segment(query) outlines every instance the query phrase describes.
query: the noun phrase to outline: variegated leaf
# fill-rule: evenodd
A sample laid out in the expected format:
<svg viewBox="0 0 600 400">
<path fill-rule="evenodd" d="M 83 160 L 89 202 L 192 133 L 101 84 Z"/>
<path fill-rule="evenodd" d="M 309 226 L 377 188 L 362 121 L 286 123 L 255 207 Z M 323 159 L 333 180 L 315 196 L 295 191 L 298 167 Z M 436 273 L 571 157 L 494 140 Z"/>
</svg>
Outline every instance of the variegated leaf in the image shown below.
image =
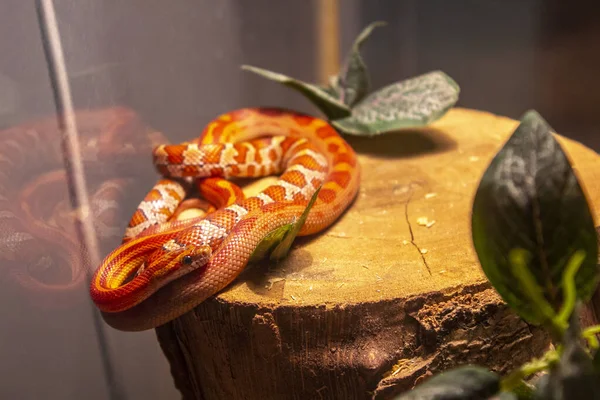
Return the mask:
<svg viewBox="0 0 600 400">
<path fill-rule="evenodd" d="M 406 128 L 425 126 L 441 117 L 457 102 L 460 89 L 454 80 L 441 71 L 435 71 L 390 85 L 371 94 L 353 108 L 351 116 L 332 121 L 332 124 L 342 132 L 348 134 L 366 136 L 370 136 Z"/>
</svg>

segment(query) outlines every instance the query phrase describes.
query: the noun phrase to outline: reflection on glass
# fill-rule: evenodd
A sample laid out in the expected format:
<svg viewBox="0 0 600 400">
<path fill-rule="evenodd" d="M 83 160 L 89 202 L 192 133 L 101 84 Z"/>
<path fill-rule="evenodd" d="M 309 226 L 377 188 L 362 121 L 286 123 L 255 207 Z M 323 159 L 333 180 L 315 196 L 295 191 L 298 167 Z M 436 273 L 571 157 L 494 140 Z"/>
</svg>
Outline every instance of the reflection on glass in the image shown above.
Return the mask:
<svg viewBox="0 0 600 400">
<path fill-rule="evenodd" d="M 1 290 L 17 291 L 24 297 L 43 307 L 56 307 L 73 306 L 76 299 L 82 299 L 81 292 L 85 290 L 87 271 L 95 267 L 81 261 L 80 242 L 77 236 L 78 213 L 72 209 L 56 117 L 49 117 L 9 128 L 0 133 L 0 224 Z M 154 143 L 165 142 L 161 134 L 147 128 L 133 111 L 122 108 L 77 111 L 76 115 L 80 136 L 82 155 L 90 192 L 90 211 L 103 255 L 119 243 L 134 204 L 128 204 L 128 193 L 143 191 L 138 185 L 142 182 L 139 178 L 150 165 L 148 156 Z"/>
</svg>

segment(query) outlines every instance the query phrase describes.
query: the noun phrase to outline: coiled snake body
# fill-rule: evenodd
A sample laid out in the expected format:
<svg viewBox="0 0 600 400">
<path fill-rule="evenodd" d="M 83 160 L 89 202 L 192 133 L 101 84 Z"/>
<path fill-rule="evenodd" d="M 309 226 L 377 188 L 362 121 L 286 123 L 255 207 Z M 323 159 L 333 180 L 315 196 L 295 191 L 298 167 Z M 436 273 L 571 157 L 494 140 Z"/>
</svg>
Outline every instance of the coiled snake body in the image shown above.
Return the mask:
<svg viewBox="0 0 600 400">
<path fill-rule="evenodd" d="M 210 123 L 197 140 L 176 145 L 161 145 L 154 149 L 154 162 L 164 177 L 145 198 L 132 218 L 122 244 L 106 257 L 95 273 L 90 286 L 91 297 L 101 311 L 106 322 L 117 329 L 135 331 L 156 327 L 184 314 L 231 283 L 245 267 L 257 246 L 266 235 L 280 227 L 294 222 L 300 217 L 316 190 L 322 187 L 298 235 L 314 234 L 330 226 L 348 207 L 356 196 L 359 186 L 360 170 L 355 152 L 326 121 L 291 111 L 269 108 L 246 108 L 223 114 Z M 216 206 L 207 216 L 174 222 L 173 214 L 189 190 L 184 179 L 197 179 L 199 192 Z M 233 177 L 257 177 L 282 173 L 277 181 L 255 196 L 244 198 L 240 190 L 226 179 Z"/>
</svg>

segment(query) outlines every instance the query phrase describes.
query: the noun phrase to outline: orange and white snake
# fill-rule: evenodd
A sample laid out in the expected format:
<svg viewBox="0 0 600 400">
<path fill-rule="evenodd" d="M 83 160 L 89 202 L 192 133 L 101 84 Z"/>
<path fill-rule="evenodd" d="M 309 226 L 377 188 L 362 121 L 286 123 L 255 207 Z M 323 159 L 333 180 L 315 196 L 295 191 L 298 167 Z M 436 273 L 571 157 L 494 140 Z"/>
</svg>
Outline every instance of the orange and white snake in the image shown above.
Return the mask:
<svg viewBox="0 0 600 400">
<path fill-rule="evenodd" d="M 285 225 L 293 223 L 301 216 L 314 193 L 321 188 L 300 232 L 299 236 L 314 234 L 330 226 L 350 205 L 358 192 L 360 176 L 360 167 L 355 153 L 348 143 L 324 120 L 287 110 L 270 108 L 244 108 L 224 114 L 209 123 L 198 139 L 176 145 L 159 145 L 154 150 L 154 162 L 163 177 L 148 194 L 133 216 L 121 245 L 107 255 L 94 274 L 90 287 L 90 295 L 108 324 L 120 330 L 133 331 L 151 329 L 179 317 L 229 285 L 243 270 L 260 242 L 271 232 Z M 179 205 L 190 192 L 189 182 L 195 182 L 200 193 L 214 206 L 206 216 L 177 221 L 172 218 Z M 279 173 L 279 179 L 255 196 L 245 198 L 239 188 L 226 179 L 238 177 L 258 177 Z"/>
</svg>

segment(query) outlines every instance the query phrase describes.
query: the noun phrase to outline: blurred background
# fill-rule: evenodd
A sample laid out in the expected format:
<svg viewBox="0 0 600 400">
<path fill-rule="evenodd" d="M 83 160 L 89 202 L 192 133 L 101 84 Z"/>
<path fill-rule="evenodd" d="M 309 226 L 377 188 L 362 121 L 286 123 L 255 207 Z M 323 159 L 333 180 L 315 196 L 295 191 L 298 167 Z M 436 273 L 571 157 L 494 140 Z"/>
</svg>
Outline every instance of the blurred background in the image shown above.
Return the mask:
<svg viewBox="0 0 600 400">
<path fill-rule="evenodd" d="M 325 83 L 328 76 L 335 73 L 356 35 L 371 21 L 385 20 L 387 27 L 377 29 L 363 47 L 364 58 L 370 70 L 373 89 L 439 68 L 451 76 L 462 87 L 458 105 L 517 118 L 530 108 L 536 108 L 558 132 L 599 150 L 600 113 L 595 112 L 600 99 L 600 2 L 565 1 L 387 0 L 235 1 L 182 0 L 174 3 L 155 0 L 112 2 L 54 0 L 75 105 L 77 109 L 105 109 L 104 114 L 82 116 L 81 125 L 91 132 L 90 150 L 107 129 L 115 130 L 109 139 L 120 149 L 127 143 L 141 143 L 136 165 L 140 168 L 132 175 L 137 185 L 119 182 L 121 214 L 119 231 L 156 177 L 148 150 L 148 131 L 160 131 L 173 143 L 195 137 L 212 117 L 240 106 L 275 105 L 318 113 L 304 98 L 290 90 L 240 69 L 241 63 L 262 67 L 307 81 Z M 86 281 L 71 286 L 71 297 L 55 306 L 56 289 L 49 284 L 63 285 L 77 275 L 78 267 L 66 268 L 64 258 L 44 254 L 58 247 L 68 248 L 69 239 L 54 239 L 54 245 L 42 244 L 19 218 L 24 185 L 51 170 L 65 167 L 50 154 L 60 139 L 53 116 L 55 105 L 34 2 L 10 0 L 0 2 L 0 129 L 0 193 L 6 205 L 0 209 L 0 312 L 3 327 L 0 332 L 0 398 L 45 399 L 171 399 L 180 398 L 153 332 L 123 333 L 103 325 L 94 327 L 95 311 L 88 299 Z M 89 186 L 96 187 L 125 173 L 124 167 L 105 166 L 110 154 L 98 164 L 86 164 Z M 35 210 L 57 229 L 70 230 L 50 216 L 67 207 L 37 204 Z M 54 205 L 68 200 L 68 186 L 63 182 L 51 197 Z M 102 256 L 119 242 L 118 234 L 102 243 Z M 51 202 L 47 191 L 35 191 L 36 185 L 29 184 L 30 195 Z M 106 121 L 129 121 L 127 136 Z M 18 247 L 39 249 L 36 257 L 17 255 Z M 39 287 L 23 284 L 31 274 L 46 282 Z M 28 141 L 32 131 L 44 133 L 34 146 Z M 37 165 L 25 174 L 18 167 L 36 160 Z"/>
</svg>

